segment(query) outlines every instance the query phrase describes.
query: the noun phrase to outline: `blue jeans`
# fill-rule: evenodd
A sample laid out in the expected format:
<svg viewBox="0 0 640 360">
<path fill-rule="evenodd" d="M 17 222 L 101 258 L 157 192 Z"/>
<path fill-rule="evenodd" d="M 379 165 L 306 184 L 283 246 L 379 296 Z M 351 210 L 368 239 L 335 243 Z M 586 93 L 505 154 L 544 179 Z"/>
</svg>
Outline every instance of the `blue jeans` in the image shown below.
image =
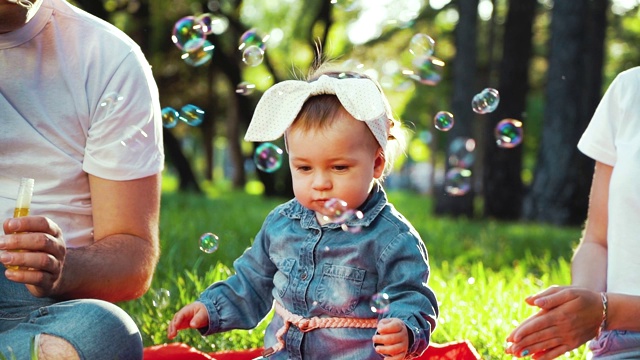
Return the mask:
<svg viewBox="0 0 640 360">
<path fill-rule="evenodd" d="M 121 360 L 132 359 L 142 359 L 143 346 L 141 336 L 135 323 L 121 308 L 109 302 L 92 299 L 71 300 L 58 302 L 49 298 L 37 298 L 31 295 L 24 285 L 7 280 L 4 274 L 4 269 L 0 269 L 0 353 L 11 360 L 13 355 L 17 359 L 30 359 L 29 350 L 33 339 L 40 334 L 46 334 L 63 338 L 73 346 L 81 359 L 117 359 Z"/>
<path fill-rule="evenodd" d="M 640 359 L 640 332 L 624 331 L 613 330 L 611 331 L 605 331 L 596 339 L 592 340 L 589 344 L 589 349 L 592 351 L 593 355 L 592 359 L 605 360 Z"/>
</svg>

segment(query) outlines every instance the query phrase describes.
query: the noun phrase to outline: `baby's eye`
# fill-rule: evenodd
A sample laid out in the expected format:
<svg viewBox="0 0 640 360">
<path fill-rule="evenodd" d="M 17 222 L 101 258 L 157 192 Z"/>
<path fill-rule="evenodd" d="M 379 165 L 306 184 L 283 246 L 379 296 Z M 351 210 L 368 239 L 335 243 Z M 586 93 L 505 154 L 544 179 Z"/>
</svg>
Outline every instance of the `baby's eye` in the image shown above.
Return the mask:
<svg viewBox="0 0 640 360">
<path fill-rule="evenodd" d="M 339 171 L 345 171 L 349 169 L 349 166 L 345 165 L 335 165 L 334 168 L 334 170 Z"/>
<path fill-rule="evenodd" d="M 303 172 L 307 172 L 311 170 L 311 167 L 309 166 L 299 166 L 298 165 L 297 170 Z"/>
</svg>

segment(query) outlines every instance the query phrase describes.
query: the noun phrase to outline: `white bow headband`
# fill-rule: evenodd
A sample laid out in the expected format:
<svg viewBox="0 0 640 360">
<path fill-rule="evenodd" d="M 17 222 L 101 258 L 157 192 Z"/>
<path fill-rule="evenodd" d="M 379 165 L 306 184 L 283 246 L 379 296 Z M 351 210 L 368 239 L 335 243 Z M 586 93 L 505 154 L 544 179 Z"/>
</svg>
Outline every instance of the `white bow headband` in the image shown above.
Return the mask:
<svg viewBox="0 0 640 360">
<path fill-rule="evenodd" d="M 389 127 L 389 120 L 386 113 L 386 100 L 377 86 L 370 78 L 338 78 L 322 75 L 316 81 L 310 82 L 295 80 L 287 80 L 274 85 L 265 92 L 257 105 L 245 137 L 245 141 L 270 141 L 278 139 L 294 121 L 307 99 L 312 96 L 326 94 L 335 94 L 342 105 L 348 113 L 356 119 L 365 122 L 384 151 L 387 143 Z"/>
<path fill-rule="evenodd" d="M 28 9 L 31 9 L 33 6 L 33 2 L 29 0 L 7 0 L 7 1 L 24 7 Z"/>
</svg>

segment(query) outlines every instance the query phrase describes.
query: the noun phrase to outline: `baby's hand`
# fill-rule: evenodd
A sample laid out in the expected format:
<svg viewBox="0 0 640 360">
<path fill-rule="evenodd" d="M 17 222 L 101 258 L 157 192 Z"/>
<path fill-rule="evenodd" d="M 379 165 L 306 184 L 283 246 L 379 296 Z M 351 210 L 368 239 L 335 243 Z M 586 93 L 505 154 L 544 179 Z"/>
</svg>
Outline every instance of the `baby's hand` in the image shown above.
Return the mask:
<svg viewBox="0 0 640 360">
<path fill-rule="evenodd" d="M 376 352 L 383 355 L 390 360 L 398 360 L 404 358 L 408 350 L 408 331 L 403 321 L 397 318 L 387 318 L 379 321 L 378 323 L 376 335 L 372 337 Z"/>
<path fill-rule="evenodd" d="M 198 329 L 207 326 L 209 322 L 209 318 L 205 305 L 197 301 L 185 306 L 176 313 L 169 324 L 167 332 L 169 340 L 176 337 L 179 330 L 190 328 Z"/>
</svg>

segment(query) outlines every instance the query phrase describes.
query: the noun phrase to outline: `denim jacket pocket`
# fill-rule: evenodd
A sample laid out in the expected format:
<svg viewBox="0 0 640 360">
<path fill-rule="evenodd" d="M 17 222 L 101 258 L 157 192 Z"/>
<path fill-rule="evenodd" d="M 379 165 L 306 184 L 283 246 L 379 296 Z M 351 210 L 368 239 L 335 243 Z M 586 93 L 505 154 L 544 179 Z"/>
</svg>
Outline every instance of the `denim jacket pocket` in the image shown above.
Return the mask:
<svg viewBox="0 0 640 360">
<path fill-rule="evenodd" d="M 359 301 L 362 285 L 364 281 L 366 270 L 357 268 L 335 265 L 324 265 L 321 279 L 316 290 L 316 296 L 319 305 L 325 310 L 337 316 L 346 315 L 353 312 Z"/>
<path fill-rule="evenodd" d="M 289 258 L 282 260 L 278 265 L 278 270 L 275 274 L 273 280 L 274 286 L 277 290 L 280 297 L 283 297 L 287 290 L 289 286 L 291 277 L 291 272 L 295 263 L 295 259 Z"/>
</svg>

